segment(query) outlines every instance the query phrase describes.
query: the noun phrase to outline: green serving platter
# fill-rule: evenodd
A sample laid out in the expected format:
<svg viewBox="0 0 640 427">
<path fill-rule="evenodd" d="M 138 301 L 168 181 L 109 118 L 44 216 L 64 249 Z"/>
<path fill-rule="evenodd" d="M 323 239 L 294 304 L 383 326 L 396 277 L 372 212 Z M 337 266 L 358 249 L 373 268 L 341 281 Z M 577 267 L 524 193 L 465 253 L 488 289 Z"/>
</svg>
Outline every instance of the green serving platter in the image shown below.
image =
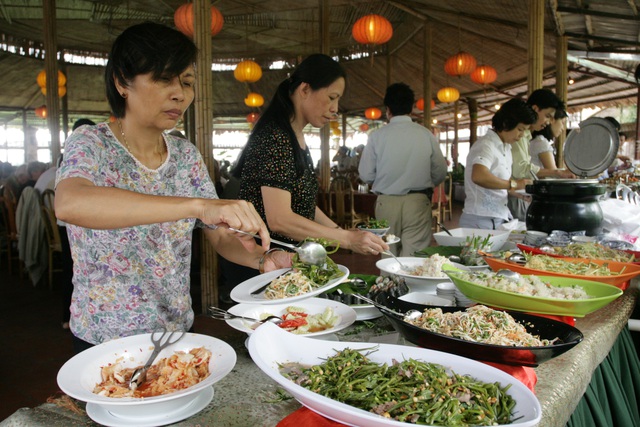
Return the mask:
<svg viewBox="0 0 640 427">
<path fill-rule="evenodd" d="M 499 290 L 463 280 L 457 276 L 461 272 L 452 269 L 445 269 L 447 274 L 461 292 L 469 299 L 486 305 L 506 309 L 534 313 L 565 316 L 582 317 L 603 307 L 622 295 L 622 290 L 617 287 L 598 282 L 571 278 L 548 276 L 537 276 L 542 280 L 552 286 L 565 287 L 576 285 L 580 285 L 591 298 L 576 300 L 567 300 L 532 296 Z"/>
</svg>

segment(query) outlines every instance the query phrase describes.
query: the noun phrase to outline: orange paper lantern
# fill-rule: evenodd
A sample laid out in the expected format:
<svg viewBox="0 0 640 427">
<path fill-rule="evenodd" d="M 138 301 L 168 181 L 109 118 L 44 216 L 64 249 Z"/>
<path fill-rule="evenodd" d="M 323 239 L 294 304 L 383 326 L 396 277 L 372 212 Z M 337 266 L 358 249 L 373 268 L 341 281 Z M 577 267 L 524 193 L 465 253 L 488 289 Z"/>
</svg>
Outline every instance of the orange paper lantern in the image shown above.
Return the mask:
<svg viewBox="0 0 640 427">
<path fill-rule="evenodd" d="M 47 116 L 47 110 L 46 105 L 43 105 L 35 109 L 35 115 L 38 117 L 42 118 L 46 118 Z"/>
<path fill-rule="evenodd" d="M 244 101 L 247 106 L 252 107 L 259 107 L 263 105 L 264 103 L 264 99 L 261 95 L 257 93 L 252 92 L 247 95 L 247 96 Z"/>
<path fill-rule="evenodd" d="M 459 91 L 455 88 L 451 87 L 446 87 L 438 90 L 437 96 L 440 101 L 444 103 L 451 103 L 456 101 L 459 99 L 460 95 Z"/>
<path fill-rule="evenodd" d="M 67 91 L 66 86 L 58 86 L 58 97 L 62 97 L 65 96 Z M 46 96 L 47 91 L 46 89 L 46 85 L 45 87 L 41 87 L 41 90 L 42 94 Z"/>
<path fill-rule="evenodd" d="M 359 43 L 364 44 L 383 44 L 389 41 L 393 34 L 393 28 L 390 22 L 385 17 L 374 14 L 367 15 L 357 20 L 352 29 L 353 38 Z"/>
<path fill-rule="evenodd" d="M 457 76 L 469 74 L 475 70 L 477 63 L 474 57 L 470 54 L 466 52 L 460 51 L 455 55 L 451 57 L 446 60 L 444 68 L 446 73 L 453 76 Z"/>
<path fill-rule="evenodd" d="M 371 120 L 375 120 L 379 119 L 382 115 L 382 111 L 376 107 L 372 107 L 365 110 L 365 117 Z"/>
<path fill-rule="evenodd" d="M 260 67 L 256 62 L 250 60 L 246 60 L 239 63 L 236 67 L 234 71 L 234 75 L 235 79 L 241 82 L 245 82 L 252 83 L 258 81 L 262 75 L 262 71 Z"/>
<path fill-rule="evenodd" d="M 420 98 L 416 103 L 416 108 L 421 111 L 424 111 L 424 98 Z M 431 100 L 431 108 L 432 110 L 435 106 L 435 101 L 433 100 Z"/>
<path fill-rule="evenodd" d="M 369 130 L 369 125 L 366 123 L 362 123 L 359 128 L 360 131 L 363 132 L 367 132 L 365 131 Z"/>
<path fill-rule="evenodd" d="M 194 36 L 194 24 L 193 3 L 186 3 L 177 8 L 174 14 L 174 22 L 177 29 L 184 34 L 191 38 Z M 211 35 L 214 36 L 220 32 L 224 23 L 224 19 L 220 11 L 215 6 L 211 6 Z"/>
<path fill-rule="evenodd" d="M 258 113 L 254 112 L 250 113 L 246 116 L 247 123 L 255 124 L 258 120 L 260 116 Z"/>
<path fill-rule="evenodd" d="M 46 88 L 46 72 L 47 71 L 43 70 L 37 75 L 36 81 L 40 88 Z M 66 84 L 66 77 L 59 69 L 58 71 L 58 86 L 65 86 Z"/>
<path fill-rule="evenodd" d="M 492 67 L 488 65 L 480 65 L 471 73 L 470 77 L 473 82 L 480 84 L 489 84 L 493 82 L 497 79 L 497 71 Z"/>
</svg>

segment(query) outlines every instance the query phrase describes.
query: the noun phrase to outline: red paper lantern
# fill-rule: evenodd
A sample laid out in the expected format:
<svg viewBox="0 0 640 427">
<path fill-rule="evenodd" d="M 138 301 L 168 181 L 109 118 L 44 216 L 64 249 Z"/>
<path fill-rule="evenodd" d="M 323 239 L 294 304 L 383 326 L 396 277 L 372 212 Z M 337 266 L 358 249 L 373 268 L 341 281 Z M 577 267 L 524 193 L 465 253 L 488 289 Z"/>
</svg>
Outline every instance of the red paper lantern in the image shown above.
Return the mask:
<svg viewBox="0 0 640 427">
<path fill-rule="evenodd" d="M 471 80 L 476 83 L 486 85 L 484 84 L 489 84 L 493 82 L 497 79 L 497 71 L 492 67 L 488 65 L 480 65 L 472 72 L 470 76 Z"/>
<path fill-rule="evenodd" d="M 440 101 L 444 103 L 451 103 L 456 101 L 459 99 L 460 95 L 459 91 L 455 88 L 451 87 L 444 87 L 438 91 L 437 96 Z"/>
<path fill-rule="evenodd" d="M 424 111 L 424 98 L 420 98 L 416 103 L 416 108 L 421 111 Z M 435 102 L 432 98 L 430 105 L 431 103 L 431 108 L 432 110 L 435 106 Z"/>
<path fill-rule="evenodd" d="M 460 51 L 455 55 L 451 57 L 446 60 L 444 68 L 446 73 L 453 76 L 457 76 L 469 74 L 475 70 L 477 63 L 474 57 L 470 54 L 466 52 Z"/>
<path fill-rule="evenodd" d="M 383 44 L 389 41 L 393 34 L 393 28 L 390 22 L 385 17 L 374 14 L 367 15 L 357 20 L 352 29 L 352 36 L 358 43 L 365 44 Z"/>
<path fill-rule="evenodd" d="M 260 116 L 258 113 L 254 112 L 250 113 L 246 116 L 247 123 L 255 124 L 258 120 Z"/>
<path fill-rule="evenodd" d="M 42 118 L 46 118 L 47 116 L 47 110 L 46 105 L 43 105 L 35 109 L 35 115 L 38 117 Z"/>
<path fill-rule="evenodd" d="M 174 22 L 177 29 L 184 34 L 191 38 L 194 36 L 194 24 L 193 3 L 186 3 L 177 8 L 174 14 Z M 215 6 L 211 6 L 211 35 L 214 36 L 220 32 L 224 23 L 224 19 L 220 11 Z"/>
<path fill-rule="evenodd" d="M 372 107 L 365 110 L 365 117 L 371 120 L 375 120 L 379 119 L 382 115 L 382 111 L 376 107 Z"/>
<path fill-rule="evenodd" d="M 260 67 L 256 62 L 250 60 L 246 60 L 239 63 L 234 70 L 234 75 L 235 79 L 241 82 L 245 82 L 252 83 L 258 81 L 262 75 L 262 71 Z"/>
<path fill-rule="evenodd" d="M 247 106 L 252 107 L 259 107 L 263 105 L 264 103 L 264 99 L 261 95 L 257 93 L 252 92 L 247 95 L 247 96 L 244 101 Z"/>
<path fill-rule="evenodd" d="M 365 132 L 369 130 L 369 125 L 366 123 L 362 123 L 359 128 L 359 129 L 361 132 Z"/>
<path fill-rule="evenodd" d="M 46 72 L 47 71 L 43 70 L 37 75 L 36 81 L 40 88 L 46 88 Z M 59 69 L 58 71 L 58 86 L 65 86 L 66 84 L 66 77 Z"/>
</svg>

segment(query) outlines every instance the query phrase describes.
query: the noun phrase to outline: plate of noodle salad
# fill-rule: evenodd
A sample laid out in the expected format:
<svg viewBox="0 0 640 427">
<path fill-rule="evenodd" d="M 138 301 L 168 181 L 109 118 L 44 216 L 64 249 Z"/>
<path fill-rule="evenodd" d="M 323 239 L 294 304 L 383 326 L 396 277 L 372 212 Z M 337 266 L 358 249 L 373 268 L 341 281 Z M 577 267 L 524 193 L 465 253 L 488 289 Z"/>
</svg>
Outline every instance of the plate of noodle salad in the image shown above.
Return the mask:
<svg viewBox="0 0 640 427">
<path fill-rule="evenodd" d="M 316 296 L 337 286 L 348 278 L 349 270 L 344 266 L 336 264 L 327 257 L 328 263 L 323 267 L 294 263 L 293 268 L 289 269 L 281 269 L 262 274 L 242 282 L 231 291 L 230 298 L 239 303 L 259 304 L 281 304 L 284 300 L 288 303 L 302 300 Z M 269 285 L 264 291 L 255 295 L 251 293 L 268 284 Z"/>
</svg>

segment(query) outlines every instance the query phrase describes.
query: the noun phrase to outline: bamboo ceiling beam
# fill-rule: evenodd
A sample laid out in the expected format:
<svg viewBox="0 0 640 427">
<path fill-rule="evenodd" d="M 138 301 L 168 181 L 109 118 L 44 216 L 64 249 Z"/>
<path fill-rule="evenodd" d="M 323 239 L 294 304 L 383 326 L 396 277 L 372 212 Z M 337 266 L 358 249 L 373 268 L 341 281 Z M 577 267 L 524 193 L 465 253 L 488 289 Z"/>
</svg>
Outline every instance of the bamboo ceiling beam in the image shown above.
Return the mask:
<svg viewBox="0 0 640 427">
<path fill-rule="evenodd" d="M 528 56 L 529 60 L 528 77 L 528 94 L 542 87 L 543 75 L 544 38 L 544 0 L 530 0 L 529 7 L 529 39 Z"/>
</svg>

